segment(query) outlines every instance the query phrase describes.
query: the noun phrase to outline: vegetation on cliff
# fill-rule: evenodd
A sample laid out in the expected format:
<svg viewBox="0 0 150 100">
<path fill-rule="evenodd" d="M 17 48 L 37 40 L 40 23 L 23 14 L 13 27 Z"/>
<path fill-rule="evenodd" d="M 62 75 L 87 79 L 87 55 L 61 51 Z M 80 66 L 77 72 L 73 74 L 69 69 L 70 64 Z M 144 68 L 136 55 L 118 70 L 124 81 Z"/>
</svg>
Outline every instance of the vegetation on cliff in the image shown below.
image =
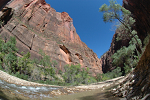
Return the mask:
<svg viewBox="0 0 150 100">
<path fill-rule="evenodd" d="M 72 66 L 67 65 L 64 67 L 64 71 L 62 73 L 61 69 L 57 75 L 56 72 L 56 68 L 57 64 L 56 61 L 51 61 L 50 57 L 45 54 L 41 49 L 39 52 L 40 56 L 41 54 L 41 58 L 40 60 L 36 59 L 32 60 L 30 58 L 30 54 L 28 51 L 26 55 L 22 52 L 23 57 L 20 57 L 16 55 L 17 53 L 16 41 L 15 37 L 9 37 L 11 38 L 7 41 L 2 41 L 4 40 L 0 39 L 0 69 L 5 71 L 17 77 L 27 80 L 32 81 L 49 84 L 60 85 L 72 85 L 87 84 L 91 83 L 96 82 L 96 79 L 90 75 L 88 67 L 87 69 L 81 68 L 81 66 L 79 65 L 70 65 Z"/>
<path fill-rule="evenodd" d="M 129 41 L 128 46 L 123 46 L 113 54 L 111 58 L 112 60 L 112 65 L 116 68 L 115 70 L 119 68 L 117 67 L 121 68 L 120 72 L 123 73 L 119 75 L 124 75 L 128 73 L 134 68 L 135 68 L 143 51 L 142 44 L 142 43 L 138 36 L 136 31 L 133 29 L 135 22 L 135 21 L 132 17 L 131 12 L 127 10 L 123 7 L 121 5 L 117 4 L 117 2 L 113 0 L 110 0 L 110 4 L 109 6 L 105 4 L 101 6 L 100 11 L 101 12 L 103 12 L 103 18 L 104 22 L 112 22 L 117 20 L 121 23 L 118 25 L 117 26 L 117 31 L 118 29 L 120 33 L 118 35 L 116 39 L 116 41 L 123 40 L 127 40 Z M 103 77 L 109 76 L 108 77 L 110 78 L 111 76 L 112 75 L 107 73 L 113 73 L 114 70 L 110 71 L 112 72 L 107 72 Z"/>
<path fill-rule="evenodd" d="M 96 82 L 95 78 L 90 76 L 89 73 L 89 68 L 85 69 L 80 67 L 82 66 L 78 65 L 72 65 L 69 67 L 70 66 L 65 66 L 64 69 L 65 69 L 65 73 L 62 74 L 63 77 L 65 82 L 68 83 L 75 84 L 79 85 L 77 84 L 87 84 Z"/>
<path fill-rule="evenodd" d="M 150 54 L 149 49 L 150 51 L 150 45 L 149 36 L 148 36 L 150 32 L 150 20 L 149 18 L 150 14 L 150 10 L 149 6 L 150 2 L 149 0 L 143 0 L 145 1 L 139 0 L 122 0 L 124 1 L 123 4 L 124 7 L 132 12 L 132 17 L 133 15 L 136 21 L 136 22 L 133 28 L 137 31 L 138 35 L 142 42 L 142 47 L 146 49 L 144 51 L 138 62 L 138 63 L 134 70 L 129 75 L 126 80 L 115 89 L 114 90 L 116 91 L 113 91 L 114 95 L 126 98 L 128 100 L 150 100 L 150 87 L 149 89 L 150 84 L 149 79 L 150 74 L 149 76 L 150 68 L 149 67 L 150 63 Z M 146 48 L 145 47 L 146 45 Z"/>
</svg>

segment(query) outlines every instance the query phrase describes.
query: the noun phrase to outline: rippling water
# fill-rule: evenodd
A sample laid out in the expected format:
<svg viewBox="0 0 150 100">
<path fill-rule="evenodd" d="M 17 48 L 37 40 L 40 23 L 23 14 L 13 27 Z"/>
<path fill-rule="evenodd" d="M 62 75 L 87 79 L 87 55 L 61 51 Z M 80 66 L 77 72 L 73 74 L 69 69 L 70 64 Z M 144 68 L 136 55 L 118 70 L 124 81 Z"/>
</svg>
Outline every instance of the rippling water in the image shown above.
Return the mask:
<svg viewBox="0 0 150 100">
<path fill-rule="evenodd" d="M 51 98 L 51 94 L 50 96 L 49 92 L 55 90 L 60 89 L 60 87 L 53 87 L 43 86 L 39 87 L 25 86 L 17 85 L 8 83 L 2 80 L 0 80 L 0 91 L 1 95 L 0 95 L 2 99 L 3 97 L 6 98 L 1 94 L 3 94 L 7 95 L 6 91 L 7 92 L 11 93 L 15 95 L 17 94 L 17 95 L 19 94 L 26 97 L 31 98 L 42 98 L 40 99 L 47 97 L 47 98 Z"/>
<path fill-rule="evenodd" d="M 32 99 L 37 100 L 118 100 L 121 98 L 116 98 L 112 96 L 109 92 L 105 91 L 103 91 L 100 89 L 89 91 L 82 92 L 71 94 L 59 96 L 55 97 L 50 94 L 50 92 L 54 90 L 61 89 L 63 90 L 63 88 L 57 87 L 51 87 L 43 86 L 39 87 L 25 86 L 17 85 L 8 83 L 4 81 L 0 80 L 0 99 L 3 100 L 19 100 L 23 99 L 22 100 L 26 99 L 28 100 Z"/>
</svg>

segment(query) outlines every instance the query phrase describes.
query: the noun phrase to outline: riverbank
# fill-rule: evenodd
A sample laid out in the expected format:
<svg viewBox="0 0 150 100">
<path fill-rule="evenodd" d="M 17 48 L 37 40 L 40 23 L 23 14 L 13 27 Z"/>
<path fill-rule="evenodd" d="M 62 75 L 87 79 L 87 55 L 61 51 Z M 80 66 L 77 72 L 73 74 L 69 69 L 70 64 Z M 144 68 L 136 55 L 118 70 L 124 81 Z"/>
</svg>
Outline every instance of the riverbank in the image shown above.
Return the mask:
<svg viewBox="0 0 150 100">
<path fill-rule="evenodd" d="M 76 93 L 84 91 L 91 91 L 97 89 L 101 89 L 103 91 L 108 87 L 115 85 L 117 85 L 121 83 L 126 77 L 123 76 L 121 77 L 116 78 L 102 82 L 99 82 L 87 85 L 75 86 L 68 86 L 70 87 L 65 86 L 61 86 L 51 85 L 43 84 L 32 82 L 17 78 L 17 77 L 9 75 L 9 74 L 0 70 L 0 79 L 6 82 L 13 84 L 22 86 L 26 86 L 26 88 L 30 86 L 31 88 L 31 86 L 34 87 L 53 87 L 57 88 L 57 87 L 59 88 L 48 92 L 47 91 L 47 95 L 49 95 L 53 97 L 56 96 L 61 95 L 65 95 L 69 94 Z"/>
<path fill-rule="evenodd" d="M 16 77 L 8 74 L 9 73 L 4 72 L 0 70 L 0 79 L 12 84 L 20 85 L 25 86 L 55 86 L 56 88 L 56 85 L 52 85 L 42 84 L 34 82 L 27 81 Z M 105 86 L 107 87 L 108 86 L 112 84 L 118 84 L 122 82 L 125 78 L 126 77 L 123 76 L 116 78 L 101 82 L 94 83 L 89 85 L 75 86 L 75 88 L 91 89 L 96 89 L 101 88 Z M 64 87 L 62 86 L 57 86 L 60 87 Z"/>
<path fill-rule="evenodd" d="M 0 79 L 12 84 L 20 85 L 25 86 L 36 86 L 34 87 L 41 86 L 52 86 L 52 87 L 54 86 L 57 87 L 54 85 L 40 84 L 41 83 L 32 82 L 21 79 L 14 76 L 10 75 L 7 73 L 0 70 Z M 63 87 L 61 86 L 56 86 L 59 87 Z"/>
</svg>

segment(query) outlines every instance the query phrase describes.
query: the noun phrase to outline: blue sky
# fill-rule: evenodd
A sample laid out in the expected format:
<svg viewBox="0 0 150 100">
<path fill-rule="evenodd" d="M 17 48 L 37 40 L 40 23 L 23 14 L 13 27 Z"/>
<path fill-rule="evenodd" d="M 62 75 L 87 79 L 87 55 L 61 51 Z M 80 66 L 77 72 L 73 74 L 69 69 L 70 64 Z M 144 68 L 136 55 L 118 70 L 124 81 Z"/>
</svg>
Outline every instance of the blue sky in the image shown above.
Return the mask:
<svg viewBox="0 0 150 100">
<path fill-rule="evenodd" d="M 44 0 L 49 4 L 50 4 L 52 8 L 53 8 L 58 12 L 62 12 L 64 11 L 68 13 L 73 20 L 73 23 L 76 29 L 77 33 L 82 41 L 87 44 L 87 46 L 95 52 L 99 58 L 107 51 L 108 51 L 109 47 L 110 47 L 113 35 L 115 33 L 115 29 L 113 27 L 115 23 L 104 23 L 102 18 L 103 14 L 102 12 L 99 12 L 99 8 L 105 3 L 105 4 L 109 4 L 109 0 Z M 115 0 L 118 2 L 116 3 L 122 4 L 122 0 Z"/>
</svg>

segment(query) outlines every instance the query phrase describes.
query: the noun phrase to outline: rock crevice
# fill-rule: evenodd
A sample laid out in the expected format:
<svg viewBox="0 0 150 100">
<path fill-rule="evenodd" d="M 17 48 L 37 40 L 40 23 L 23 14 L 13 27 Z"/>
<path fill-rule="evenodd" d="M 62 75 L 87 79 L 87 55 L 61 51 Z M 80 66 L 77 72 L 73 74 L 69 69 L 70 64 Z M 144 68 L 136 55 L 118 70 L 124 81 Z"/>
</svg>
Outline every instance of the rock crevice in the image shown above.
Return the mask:
<svg viewBox="0 0 150 100">
<path fill-rule="evenodd" d="M 20 55 L 22 51 L 25 53 L 29 52 L 31 53 L 31 57 L 32 59 L 36 58 L 40 59 L 39 50 L 43 50 L 46 54 L 50 56 L 51 60 L 55 60 L 58 64 L 58 69 L 62 69 L 63 71 L 63 67 L 67 64 L 80 64 L 82 68 L 87 67 L 89 67 L 92 74 L 95 75 L 98 73 L 102 73 L 102 72 L 99 59 L 96 54 L 81 41 L 80 38 L 76 32 L 76 30 L 73 24 L 73 20 L 69 15 L 68 13 L 64 12 L 60 13 L 55 11 L 50 5 L 45 2 L 45 0 L 13 0 L 7 5 L 8 9 L 13 9 L 13 13 L 11 10 L 12 15 L 5 25 L 0 28 L 0 36 L 4 39 L 5 37 L 9 39 L 10 36 L 15 36 L 17 41 L 17 46 L 19 50 L 18 52 Z"/>
</svg>

